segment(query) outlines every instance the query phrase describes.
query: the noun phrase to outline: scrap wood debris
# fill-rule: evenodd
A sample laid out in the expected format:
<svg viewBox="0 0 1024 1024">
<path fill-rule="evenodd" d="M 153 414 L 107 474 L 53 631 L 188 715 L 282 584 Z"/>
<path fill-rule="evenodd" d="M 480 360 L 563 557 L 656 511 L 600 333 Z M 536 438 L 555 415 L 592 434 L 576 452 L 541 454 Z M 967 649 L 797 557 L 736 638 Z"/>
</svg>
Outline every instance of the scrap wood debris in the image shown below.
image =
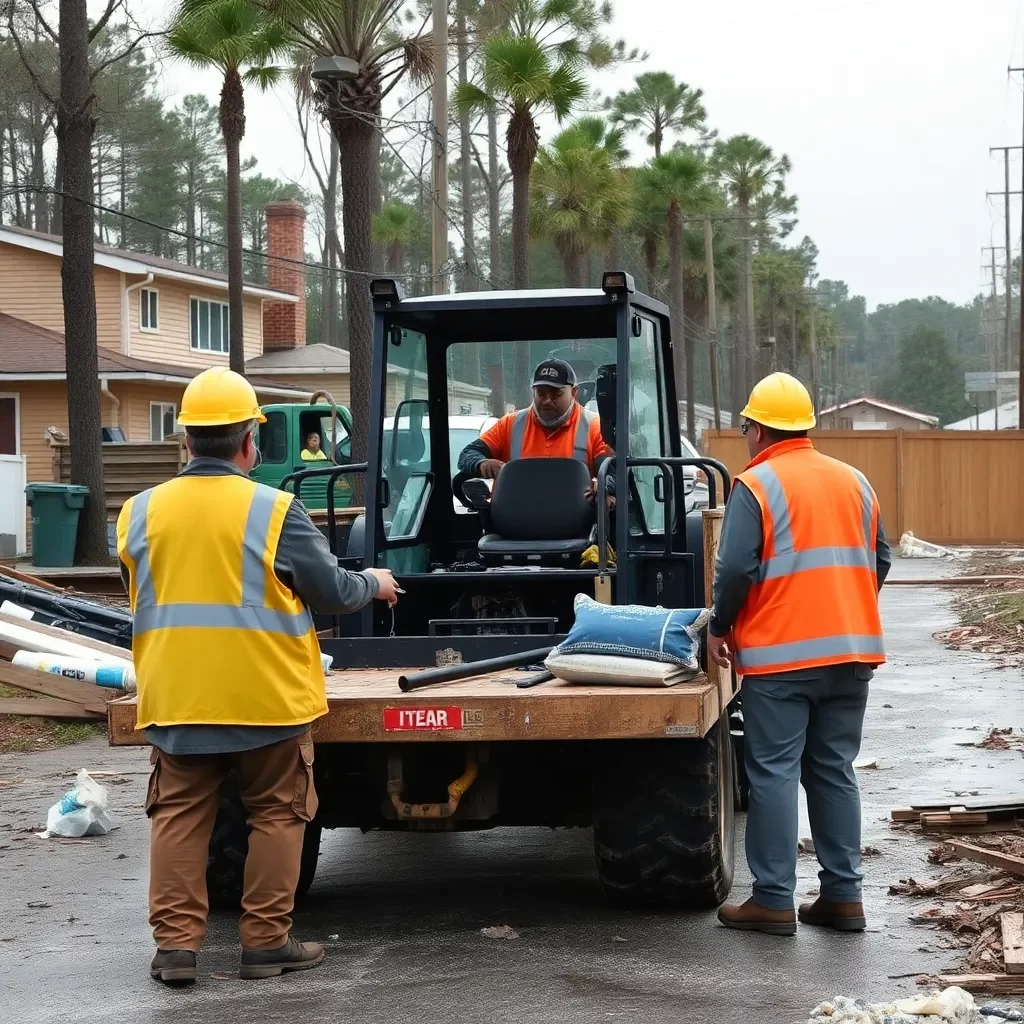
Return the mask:
<svg viewBox="0 0 1024 1024">
<path fill-rule="evenodd" d="M 948 865 L 954 861 L 962 861 L 937 878 L 922 881 L 912 878 L 903 879 L 889 887 L 889 893 L 928 902 L 908 916 L 911 922 L 943 933 L 945 949 L 958 950 L 962 959 L 957 968 L 978 977 L 1012 978 L 1024 995 L 1024 976 L 1016 974 L 1021 968 L 1014 963 L 1008 975 L 1006 963 L 1013 953 L 1014 945 L 1004 951 L 1003 937 L 1011 921 L 1020 922 L 1024 904 L 1024 837 L 1010 834 L 988 836 L 970 841 L 955 840 L 935 846 L 929 851 L 928 859 L 931 864 Z M 1007 993 L 1009 989 L 988 982 L 989 987 L 978 990 Z M 925 977 L 921 983 L 936 983 L 936 978 Z M 942 980 L 952 983 L 945 975 Z"/>
</svg>

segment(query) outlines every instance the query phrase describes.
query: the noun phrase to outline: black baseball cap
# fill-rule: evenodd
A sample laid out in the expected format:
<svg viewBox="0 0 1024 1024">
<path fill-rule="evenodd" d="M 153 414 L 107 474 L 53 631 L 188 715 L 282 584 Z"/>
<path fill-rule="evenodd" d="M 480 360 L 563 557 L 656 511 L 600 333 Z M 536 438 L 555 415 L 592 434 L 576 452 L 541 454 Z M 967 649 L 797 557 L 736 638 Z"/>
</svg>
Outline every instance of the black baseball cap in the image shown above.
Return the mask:
<svg viewBox="0 0 1024 1024">
<path fill-rule="evenodd" d="M 577 382 L 575 373 L 571 365 L 564 360 L 557 358 L 549 358 L 539 363 L 535 370 L 533 386 L 542 386 L 557 387 L 576 386 Z"/>
</svg>

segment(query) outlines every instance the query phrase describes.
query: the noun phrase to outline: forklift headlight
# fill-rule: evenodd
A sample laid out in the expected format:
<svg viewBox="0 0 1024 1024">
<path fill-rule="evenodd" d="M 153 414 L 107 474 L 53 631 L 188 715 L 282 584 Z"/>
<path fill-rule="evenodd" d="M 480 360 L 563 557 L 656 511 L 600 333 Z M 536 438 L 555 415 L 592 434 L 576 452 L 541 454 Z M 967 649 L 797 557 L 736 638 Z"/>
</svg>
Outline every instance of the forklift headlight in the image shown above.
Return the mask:
<svg viewBox="0 0 1024 1024">
<path fill-rule="evenodd" d="M 635 292 L 635 282 L 630 274 L 623 272 L 604 272 L 602 279 L 602 290 L 607 293 L 625 291 L 631 294 Z"/>
<path fill-rule="evenodd" d="M 404 297 L 399 283 L 392 279 L 373 279 L 370 284 L 370 289 L 372 300 L 383 300 L 393 302 L 400 302 Z"/>
</svg>

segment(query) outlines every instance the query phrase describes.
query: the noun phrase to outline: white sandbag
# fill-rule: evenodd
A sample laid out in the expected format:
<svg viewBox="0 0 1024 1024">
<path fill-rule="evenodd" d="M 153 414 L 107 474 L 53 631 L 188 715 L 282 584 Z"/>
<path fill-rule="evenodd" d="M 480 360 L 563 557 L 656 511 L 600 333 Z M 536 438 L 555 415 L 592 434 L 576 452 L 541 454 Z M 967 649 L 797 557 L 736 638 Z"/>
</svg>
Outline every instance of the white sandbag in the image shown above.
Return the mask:
<svg viewBox="0 0 1024 1024">
<path fill-rule="evenodd" d="M 699 669 L 691 669 L 665 662 L 615 655 L 591 654 L 562 654 L 557 647 L 545 660 L 545 667 L 555 676 L 568 682 L 579 684 L 646 687 L 667 687 L 693 678 L 699 673 Z"/>
<path fill-rule="evenodd" d="M 95 781 L 85 769 L 78 771 L 75 787 L 67 792 L 62 799 L 53 805 L 48 812 L 46 830 L 36 834 L 43 838 L 51 836 L 70 837 L 95 836 L 103 835 L 118 827 L 107 812 L 108 802 L 107 789 Z"/>
</svg>

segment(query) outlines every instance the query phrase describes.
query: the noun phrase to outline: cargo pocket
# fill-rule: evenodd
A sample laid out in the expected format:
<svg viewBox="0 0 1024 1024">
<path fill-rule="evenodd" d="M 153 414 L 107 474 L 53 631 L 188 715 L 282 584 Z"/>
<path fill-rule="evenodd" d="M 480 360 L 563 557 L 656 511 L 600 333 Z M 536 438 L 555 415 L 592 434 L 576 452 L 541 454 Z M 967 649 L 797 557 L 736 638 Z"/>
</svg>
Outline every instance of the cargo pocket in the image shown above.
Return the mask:
<svg viewBox="0 0 1024 1024">
<path fill-rule="evenodd" d="M 318 807 L 318 798 L 315 790 L 313 773 L 314 751 L 313 742 L 309 733 L 300 738 L 295 792 L 293 803 L 293 809 L 296 815 L 302 820 L 308 822 L 312 820 L 316 814 Z"/>
<path fill-rule="evenodd" d="M 151 817 L 158 799 L 160 764 L 160 750 L 154 746 L 151 752 L 150 761 L 152 767 L 148 782 L 146 798 L 143 806 L 147 816 Z"/>
</svg>

